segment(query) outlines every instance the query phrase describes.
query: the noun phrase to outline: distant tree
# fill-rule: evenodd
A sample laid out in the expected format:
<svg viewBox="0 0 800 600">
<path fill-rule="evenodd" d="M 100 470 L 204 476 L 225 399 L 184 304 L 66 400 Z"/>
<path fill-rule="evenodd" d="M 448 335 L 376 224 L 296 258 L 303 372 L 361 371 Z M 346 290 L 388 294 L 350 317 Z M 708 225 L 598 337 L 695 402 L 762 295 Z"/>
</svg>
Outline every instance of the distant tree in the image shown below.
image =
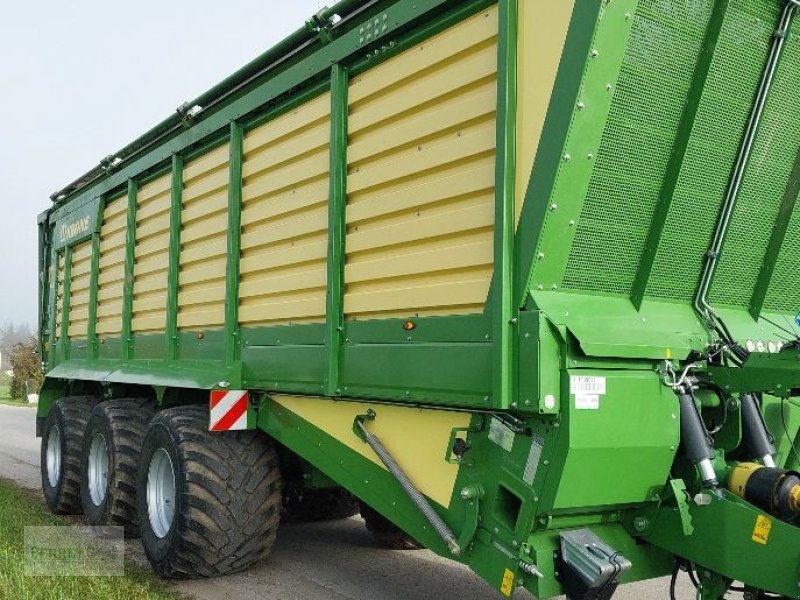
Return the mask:
<svg viewBox="0 0 800 600">
<path fill-rule="evenodd" d="M 18 325 L 11 322 L 5 322 L 0 328 L 0 353 L 2 353 L 2 363 L 0 367 L 4 368 L 8 368 L 10 356 L 14 345 L 21 343 L 27 343 L 32 336 L 30 326 L 26 323 Z"/>
<path fill-rule="evenodd" d="M 40 360 L 37 351 L 37 339 L 30 336 L 25 342 L 13 344 L 9 356 L 9 360 L 13 373 L 9 391 L 12 398 L 25 400 L 28 390 L 32 393 L 38 393 L 43 377 Z"/>
</svg>

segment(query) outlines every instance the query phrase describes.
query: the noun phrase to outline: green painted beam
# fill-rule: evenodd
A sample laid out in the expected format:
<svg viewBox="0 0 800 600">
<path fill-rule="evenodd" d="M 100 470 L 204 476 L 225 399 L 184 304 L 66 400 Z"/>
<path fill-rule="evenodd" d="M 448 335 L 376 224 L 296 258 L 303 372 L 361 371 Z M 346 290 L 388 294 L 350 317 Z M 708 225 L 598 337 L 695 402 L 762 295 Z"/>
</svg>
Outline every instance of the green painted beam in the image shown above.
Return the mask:
<svg viewBox="0 0 800 600">
<path fill-rule="evenodd" d="M 69 321 L 71 286 L 71 281 L 72 259 L 73 250 L 72 246 L 68 246 L 65 251 L 64 280 L 63 287 L 62 310 L 61 335 L 62 355 L 62 360 L 68 360 L 70 347 L 69 338 Z"/>
<path fill-rule="evenodd" d="M 800 150 L 798 150 L 773 229 L 769 243 L 750 302 L 749 310 L 754 319 L 758 319 L 762 313 L 773 276 L 795 208 L 800 190 Z"/>
<path fill-rule="evenodd" d="M 669 214 L 672 201 L 682 170 L 683 165 L 694 129 L 695 122 L 702 99 L 703 94 L 713 61 L 730 0 L 716 0 L 707 28 L 702 51 L 695 67 L 690 88 L 691 92 L 684 107 L 679 128 L 672 149 L 665 177 L 663 181 L 637 274 L 632 287 L 631 299 L 637 309 L 641 308 Z"/>
<path fill-rule="evenodd" d="M 228 215 L 225 321 L 225 358 L 228 365 L 238 360 L 240 352 L 239 325 L 238 320 L 241 240 L 242 179 L 243 149 L 243 127 L 236 121 L 230 123 L 229 164 Z"/>
<path fill-rule="evenodd" d="M 180 254 L 181 215 L 183 186 L 183 157 L 175 153 L 172 158 L 172 188 L 170 218 L 167 301 L 166 336 L 167 360 L 176 360 L 178 356 L 178 306 Z"/>
<path fill-rule="evenodd" d="M 128 209 L 127 214 L 125 270 L 123 289 L 122 326 L 121 330 L 122 344 L 121 353 L 123 361 L 133 359 L 134 353 L 132 326 L 132 318 L 134 283 L 137 208 L 138 204 L 137 198 L 138 188 L 135 179 L 129 179 L 127 186 L 127 195 Z"/>
<path fill-rule="evenodd" d="M 326 395 L 332 396 L 341 395 L 342 348 L 344 325 L 344 284 L 347 172 L 348 104 L 348 91 L 349 81 L 348 70 L 337 63 L 331 70 L 331 132 L 330 155 L 330 182 L 328 220 L 328 282 L 326 304 L 326 365 L 324 389 Z"/>
<path fill-rule="evenodd" d="M 56 315 L 58 303 L 57 293 L 58 287 L 58 254 L 51 242 L 48 251 L 50 258 L 50 270 L 48 274 L 50 279 L 49 286 L 50 293 L 49 302 L 50 306 L 47 326 L 50 333 L 48 343 L 49 345 L 47 361 L 48 369 L 53 367 L 56 363 L 56 355 L 57 351 L 56 342 L 57 335 L 56 326 Z"/>
<path fill-rule="evenodd" d="M 499 408 L 508 408 L 512 401 L 513 377 L 513 356 L 516 326 L 518 322 L 513 294 L 513 275 L 515 205 L 517 84 L 518 0 L 499 0 L 498 84 L 495 223 L 494 238 L 494 271 L 492 299 L 493 341 L 493 393 L 492 405 Z"/>
<path fill-rule="evenodd" d="M 88 312 L 87 337 L 87 355 L 93 359 L 97 358 L 99 349 L 96 329 L 97 323 L 98 293 L 98 285 L 100 265 L 100 233 L 94 233 L 91 239 L 92 251 L 90 265 L 90 282 Z M 101 203 L 105 207 L 105 200 Z"/>
<path fill-rule="evenodd" d="M 560 65 L 542 132 L 541 140 L 525 196 L 515 240 L 515 258 L 514 299 L 518 306 L 523 307 L 528 300 L 529 284 L 536 261 L 537 249 L 548 216 L 551 200 L 562 164 L 564 149 L 569 137 L 576 103 L 583 81 L 587 58 L 592 50 L 593 37 L 602 7 L 601 2 L 577 2 L 569 27 Z"/>
</svg>

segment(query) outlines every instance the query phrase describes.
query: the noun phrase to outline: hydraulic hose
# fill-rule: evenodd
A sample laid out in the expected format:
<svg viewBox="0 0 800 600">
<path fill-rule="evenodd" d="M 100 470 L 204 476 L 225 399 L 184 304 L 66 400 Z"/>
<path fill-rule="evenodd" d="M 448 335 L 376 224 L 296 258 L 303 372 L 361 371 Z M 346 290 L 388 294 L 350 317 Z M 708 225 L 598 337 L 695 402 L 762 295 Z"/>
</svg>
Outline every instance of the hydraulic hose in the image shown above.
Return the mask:
<svg viewBox="0 0 800 600">
<path fill-rule="evenodd" d="M 684 389 L 679 392 L 680 416 L 681 450 L 685 457 L 699 469 L 704 486 L 712 488 L 720 487 L 712 462 L 715 455 L 712 443 L 709 436 L 694 397 L 690 390 Z"/>
<path fill-rule="evenodd" d="M 776 451 L 774 444 L 774 439 L 770 434 L 764 420 L 763 415 L 754 395 L 750 394 L 742 394 L 740 398 L 742 422 L 742 444 L 750 459 L 761 459 L 764 466 L 775 468 L 774 456 Z"/>
<path fill-rule="evenodd" d="M 760 82 L 745 132 L 714 233 L 711 245 L 707 253 L 704 268 L 695 298 L 695 309 L 706 321 L 711 326 L 730 343 L 735 342 L 708 300 L 710 287 L 714 277 L 730 223 L 737 201 L 746 168 L 749 162 L 755 140 L 764 111 L 765 105 L 775 78 L 777 67 L 785 46 L 786 38 L 800 0 L 788 0 L 780 17 L 766 64 Z"/>
</svg>

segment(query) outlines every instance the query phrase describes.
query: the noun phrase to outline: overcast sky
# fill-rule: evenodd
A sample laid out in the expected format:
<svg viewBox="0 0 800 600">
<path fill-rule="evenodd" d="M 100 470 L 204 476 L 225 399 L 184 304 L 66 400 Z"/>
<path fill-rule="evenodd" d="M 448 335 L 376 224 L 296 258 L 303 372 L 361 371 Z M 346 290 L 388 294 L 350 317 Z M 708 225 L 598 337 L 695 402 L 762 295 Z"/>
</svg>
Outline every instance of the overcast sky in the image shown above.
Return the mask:
<svg viewBox="0 0 800 600">
<path fill-rule="evenodd" d="M 229 0 L 102 2 L 95 0 L 5 2 L 0 28 L 0 205 L 2 209 L 0 240 L 0 321 L 26 322 L 35 327 L 37 310 L 37 241 L 36 216 L 50 205 L 49 194 L 64 186 L 162 120 L 184 102 L 195 97 L 303 25 L 304 20 L 334 0 L 257 1 Z"/>
</svg>

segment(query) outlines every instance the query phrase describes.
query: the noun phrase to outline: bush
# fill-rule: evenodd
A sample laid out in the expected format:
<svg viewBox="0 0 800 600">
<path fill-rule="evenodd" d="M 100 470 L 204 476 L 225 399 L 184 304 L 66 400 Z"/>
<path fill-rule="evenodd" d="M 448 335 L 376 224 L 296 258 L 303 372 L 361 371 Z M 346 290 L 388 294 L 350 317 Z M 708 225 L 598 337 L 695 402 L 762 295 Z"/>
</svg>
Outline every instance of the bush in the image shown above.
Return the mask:
<svg viewBox="0 0 800 600">
<path fill-rule="evenodd" d="M 37 343 L 35 338 L 31 338 L 23 343 L 18 343 L 13 346 L 10 355 L 9 360 L 13 374 L 10 385 L 10 396 L 14 399 L 27 400 L 27 393 L 38 393 L 43 377 L 40 360 L 37 351 Z M 26 389 L 26 382 L 29 383 Z"/>
</svg>

